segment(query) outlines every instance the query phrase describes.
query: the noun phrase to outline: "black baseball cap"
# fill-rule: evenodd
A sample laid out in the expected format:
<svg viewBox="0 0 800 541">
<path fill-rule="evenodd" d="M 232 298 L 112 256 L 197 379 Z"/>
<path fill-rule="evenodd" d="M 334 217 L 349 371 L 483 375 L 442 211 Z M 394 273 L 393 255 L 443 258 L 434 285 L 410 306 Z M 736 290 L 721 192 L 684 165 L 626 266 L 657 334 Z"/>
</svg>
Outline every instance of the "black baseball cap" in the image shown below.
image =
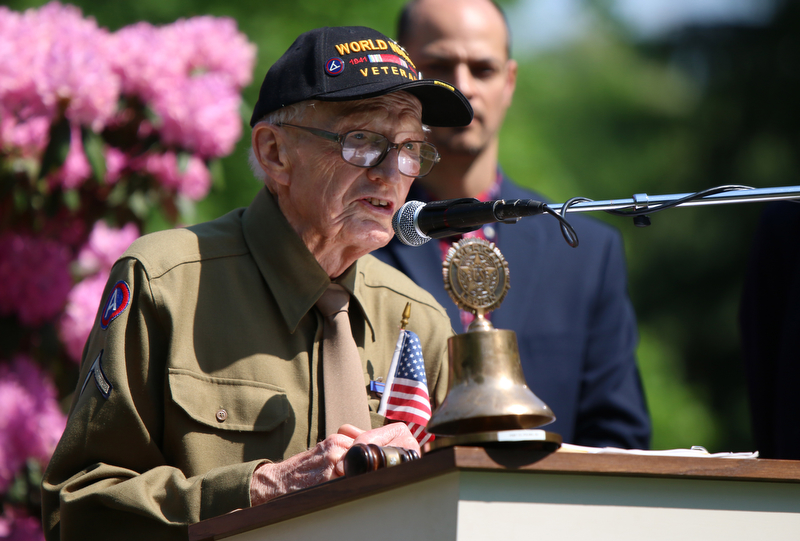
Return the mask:
<svg viewBox="0 0 800 541">
<path fill-rule="evenodd" d="M 306 100 L 343 101 L 371 98 L 402 90 L 416 96 L 422 104 L 422 122 L 432 126 L 449 127 L 466 126 L 472 121 L 473 111 L 468 101 L 459 90 L 445 82 L 434 79 L 422 79 L 405 50 L 394 41 L 377 31 L 366 27 L 326 27 L 309 31 L 300 35 L 291 46 L 270 68 L 263 81 L 250 123 L 251 127 L 267 114 L 283 107 Z"/>
</svg>

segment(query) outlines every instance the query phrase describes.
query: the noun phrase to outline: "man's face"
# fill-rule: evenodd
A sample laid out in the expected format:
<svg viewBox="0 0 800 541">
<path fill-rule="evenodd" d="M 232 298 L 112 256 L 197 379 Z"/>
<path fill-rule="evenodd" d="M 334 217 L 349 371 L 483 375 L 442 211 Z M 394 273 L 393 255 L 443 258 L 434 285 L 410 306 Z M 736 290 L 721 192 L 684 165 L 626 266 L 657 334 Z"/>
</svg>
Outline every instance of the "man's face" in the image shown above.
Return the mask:
<svg viewBox="0 0 800 541">
<path fill-rule="evenodd" d="M 476 154 L 483 150 L 498 133 L 512 98 L 516 79 L 516 63 L 507 57 L 507 31 L 501 15 L 490 3 L 483 0 L 431 0 L 422 2 L 416 7 L 404 46 L 425 78 L 437 78 L 453 84 L 469 99 L 474 111 L 474 119 L 469 126 L 462 128 L 434 128 L 430 138 L 441 152 Z"/>
<path fill-rule="evenodd" d="M 314 254 L 316 248 L 328 249 L 334 247 L 356 254 L 367 253 L 385 245 L 391 240 L 393 233 L 391 222 L 393 215 L 405 199 L 414 178 L 400 174 L 397 168 L 397 150 L 391 150 L 379 165 L 369 168 L 358 167 L 343 161 L 340 144 L 291 127 L 282 127 L 292 144 L 288 145 L 292 166 L 288 205 L 281 208 Z M 421 121 L 421 105 L 417 99 L 404 91 L 357 102 L 318 103 L 298 120 L 291 123 L 342 134 L 357 129 L 368 130 L 382 134 L 395 143 L 425 139 Z"/>
</svg>

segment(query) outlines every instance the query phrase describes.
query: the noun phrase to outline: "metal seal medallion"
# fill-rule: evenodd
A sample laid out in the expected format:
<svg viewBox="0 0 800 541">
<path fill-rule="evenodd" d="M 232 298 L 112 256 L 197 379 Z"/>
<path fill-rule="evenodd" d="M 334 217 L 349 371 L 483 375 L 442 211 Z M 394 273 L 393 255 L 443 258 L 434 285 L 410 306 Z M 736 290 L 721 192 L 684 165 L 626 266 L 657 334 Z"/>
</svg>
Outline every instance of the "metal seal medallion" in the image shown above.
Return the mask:
<svg viewBox="0 0 800 541">
<path fill-rule="evenodd" d="M 443 275 L 445 288 L 458 307 L 479 316 L 498 308 L 502 302 L 510 286 L 508 265 L 504 257 L 495 244 L 480 238 L 467 238 L 454 243 L 449 249 L 443 265 Z"/>
</svg>

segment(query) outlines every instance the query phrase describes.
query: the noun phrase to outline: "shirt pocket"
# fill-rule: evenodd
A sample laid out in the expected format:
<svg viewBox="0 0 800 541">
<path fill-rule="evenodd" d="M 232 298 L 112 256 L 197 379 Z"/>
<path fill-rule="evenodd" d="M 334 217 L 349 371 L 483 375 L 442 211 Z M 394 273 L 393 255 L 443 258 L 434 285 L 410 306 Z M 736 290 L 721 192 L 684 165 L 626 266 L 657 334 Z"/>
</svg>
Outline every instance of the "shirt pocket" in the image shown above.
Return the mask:
<svg viewBox="0 0 800 541">
<path fill-rule="evenodd" d="M 192 372 L 187 370 L 170 368 L 168 376 L 171 397 L 175 404 L 194 420 L 210 428 L 221 430 L 255 432 L 266 432 L 274 430 L 290 416 L 290 406 L 286 392 L 282 388 L 269 384 L 245 380 L 213 377 Z"/>
</svg>

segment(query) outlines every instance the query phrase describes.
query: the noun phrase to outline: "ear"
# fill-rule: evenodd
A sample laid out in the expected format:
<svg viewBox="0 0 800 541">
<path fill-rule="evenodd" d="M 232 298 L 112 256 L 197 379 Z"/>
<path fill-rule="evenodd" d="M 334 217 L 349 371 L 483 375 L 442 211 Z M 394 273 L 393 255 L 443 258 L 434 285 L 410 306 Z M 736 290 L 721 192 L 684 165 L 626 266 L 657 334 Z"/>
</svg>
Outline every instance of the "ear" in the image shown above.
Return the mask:
<svg viewBox="0 0 800 541">
<path fill-rule="evenodd" d="M 510 58 L 507 62 L 507 74 L 503 96 L 503 101 L 508 108 L 511 104 L 516 85 L 518 66 L 517 62 Z"/>
<path fill-rule="evenodd" d="M 288 185 L 291 171 L 291 164 L 287 155 L 284 135 L 280 128 L 266 122 L 259 122 L 253 129 L 251 142 L 257 161 L 269 179 L 281 185 Z"/>
</svg>

